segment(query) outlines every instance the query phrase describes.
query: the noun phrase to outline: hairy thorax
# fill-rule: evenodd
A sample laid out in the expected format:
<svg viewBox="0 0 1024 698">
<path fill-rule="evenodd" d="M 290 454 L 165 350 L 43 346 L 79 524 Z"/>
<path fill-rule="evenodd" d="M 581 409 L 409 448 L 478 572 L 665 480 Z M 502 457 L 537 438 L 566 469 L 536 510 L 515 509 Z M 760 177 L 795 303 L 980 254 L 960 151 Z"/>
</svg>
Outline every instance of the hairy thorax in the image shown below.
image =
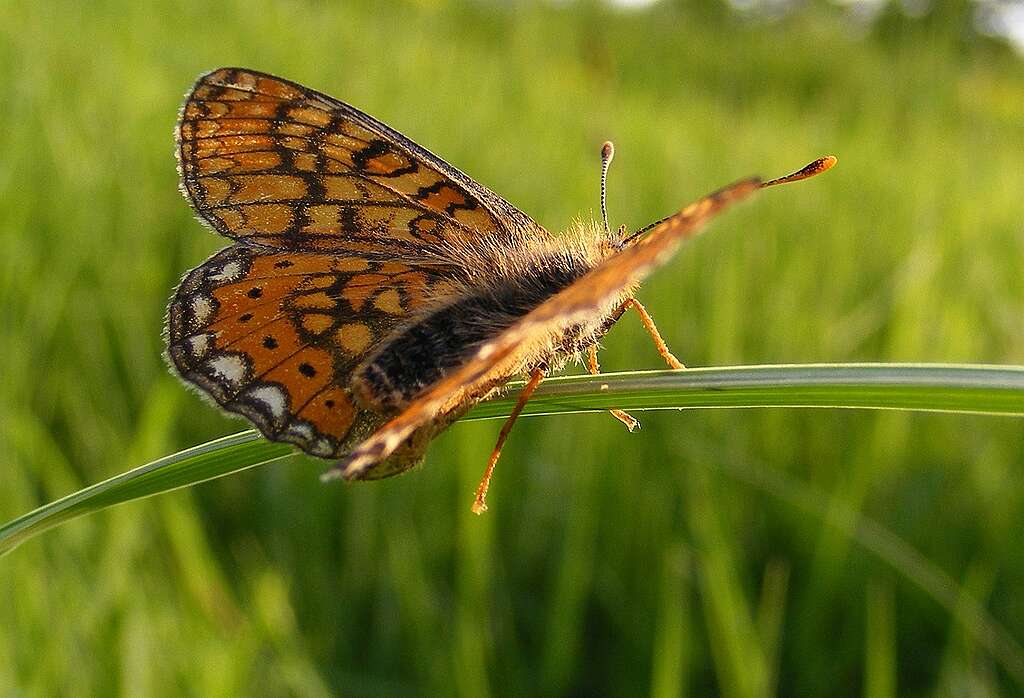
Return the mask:
<svg viewBox="0 0 1024 698">
<path fill-rule="evenodd" d="M 597 230 L 580 228 L 562 237 L 544 241 L 525 241 L 518 246 L 467 250 L 452 248 L 450 255 L 473 254 L 473 259 L 461 259 L 460 268 L 471 270 L 466 277 L 458 280 L 457 290 L 427 306 L 420 315 L 391 335 L 355 372 L 353 385 L 357 400 L 367 408 L 382 412 L 394 412 L 426 388 L 462 365 L 491 339 L 591 270 L 608 252 L 605 237 Z M 533 337 L 519 354 L 515 365 L 504 367 L 505 380 L 543 364 L 554 370 L 600 338 L 613 322 L 605 315 L 588 322 L 568 324 L 545 336 Z"/>
</svg>

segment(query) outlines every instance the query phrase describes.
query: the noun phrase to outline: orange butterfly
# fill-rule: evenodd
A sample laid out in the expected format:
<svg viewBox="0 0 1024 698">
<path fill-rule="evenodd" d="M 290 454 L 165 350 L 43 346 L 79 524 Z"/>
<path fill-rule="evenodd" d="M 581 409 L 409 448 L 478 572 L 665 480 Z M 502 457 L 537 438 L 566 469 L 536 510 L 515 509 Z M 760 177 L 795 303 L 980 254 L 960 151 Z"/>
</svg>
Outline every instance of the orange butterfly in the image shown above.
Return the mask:
<svg viewBox="0 0 1024 698">
<path fill-rule="evenodd" d="M 597 373 L 596 343 L 629 307 L 635 309 L 671 367 L 683 368 L 664 345 L 650 317 L 633 296 L 641 280 L 718 211 L 765 186 L 807 178 L 832 167 L 836 158 L 820 158 L 793 175 L 765 183 L 753 178 L 731 185 L 636 233 L 593 225 L 556 238 L 507 201 L 387 126 L 347 104 L 291 82 L 251 70 L 224 67 L 200 77 L 183 106 L 176 132 L 182 189 L 202 221 L 236 242 L 187 274 L 170 302 L 167 321 L 168 355 L 175 370 L 227 410 L 248 417 L 268 439 L 288 442 L 315 456 L 340 460 L 324 478 L 373 479 L 397 474 L 421 462 L 429 440 L 517 375 L 530 377 L 510 418 L 503 426 L 473 508 L 482 512 L 489 477 L 512 424 L 543 377 L 588 351 L 590 372 Z M 602 213 L 604 209 L 604 179 L 613 153 L 609 142 L 602 150 Z M 637 423 L 627 413 L 612 412 L 632 429 Z"/>
</svg>

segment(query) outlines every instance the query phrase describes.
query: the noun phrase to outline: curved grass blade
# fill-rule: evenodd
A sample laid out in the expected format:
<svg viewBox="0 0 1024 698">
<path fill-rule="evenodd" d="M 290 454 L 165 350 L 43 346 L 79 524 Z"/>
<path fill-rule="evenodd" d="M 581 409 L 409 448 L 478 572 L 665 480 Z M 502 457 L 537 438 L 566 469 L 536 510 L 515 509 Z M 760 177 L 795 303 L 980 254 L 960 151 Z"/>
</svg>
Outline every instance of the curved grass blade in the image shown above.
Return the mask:
<svg viewBox="0 0 1024 698">
<path fill-rule="evenodd" d="M 0 557 L 23 542 L 66 521 L 118 504 L 189 486 L 261 465 L 290 456 L 295 452 L 289 445 L 266 441 L 256 431 L 246 431 L 205 443 L 159 459 L 78 491 L 72 494 L 47 504 L 0 527 Z"/>
<path fill-rule="evenodd" d="M 616 408 L 631 410 L 742 407 L 820 407 L 918 410 L 1024 416 L 1024 367 L 876 364 L 757 366 L 638 372 L 551 378 L 535 392 L 523 415 L 594 411 Z M 289 445 L 265 441 L 255 431 L 247 431 L 199 445 L 126 472 L 34 510 L 0 527 L 0 557 L 26 540 L 65 521 L 118 504 L 210 480 L 286 457 L 295 452 Z M 467 418 L 482 419 L 507 416 L 515 402 L 515 387 L 506 396 L 478 405 Z"/>
</svg>

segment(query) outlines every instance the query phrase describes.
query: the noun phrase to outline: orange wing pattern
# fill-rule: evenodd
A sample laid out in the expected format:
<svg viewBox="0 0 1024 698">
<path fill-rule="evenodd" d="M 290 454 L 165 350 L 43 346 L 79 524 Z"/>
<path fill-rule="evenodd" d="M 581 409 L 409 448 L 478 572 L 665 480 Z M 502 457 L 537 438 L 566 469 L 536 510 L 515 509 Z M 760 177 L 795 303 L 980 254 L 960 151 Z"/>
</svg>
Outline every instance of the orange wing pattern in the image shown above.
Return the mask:
<svg viewBox="0 0 1024 698">
<path fill-rule="evenodd" d="M 546 231 L 504 199 L 387 126 L 343 102 L 288 81 L 247 69 L 223 68 L 201 76 L 186 100 L 179 120 L 177 138 L 182 187 L 199 215 L 214 229 L 229 238 L 278 248 L 308 251 L 390 251 L 407 254 L 430 254 L 445 238 L 487 235 L 499 242 L 521 236 L 547 236 Z"/>
<path fill-rule="evenodd" d="M 372 260 L 355 253 L 332 255 L 274 251 L 236 244 L 218 253 L 187 275 L 175 293 L 168 311 L 168 355 L 179 374 L 214 398 L 225 409 L 248 417 L 268 439 L 293 443 L 311 454 L 327 458 L 339 456 L 381 424 L 385 417 L 358 408 L 348 388 L 348 376 L 371 347 L 427 299 L 446 293 L 450 270 L 438 265 L 423 266 Z"/>
<path fill-rule="evenodd" d="M 596 316 L 600 318 L 610 311 L 608 305 L 670 258 L 684 240 L 699 231 L 708 220 L 729 205 L 747 197 L 762 186 L 760 180 L 750 179 L 720 190 L 694 203 L 658 224 L 645 238 L 608 258 L 569 286 L 538 306 L 513 325 L 480 347 L 475 356 L 460 368 L 428 388 L 369 438 L 361 443 L 326 476 L 339 473 L 348 479 L 358 479 L 387 459 L 415 432 L 457 404 L 530 369 L 522 364 L 533 342 L 553 334 L 560 335 L 575 324 Z"/>
</svg>

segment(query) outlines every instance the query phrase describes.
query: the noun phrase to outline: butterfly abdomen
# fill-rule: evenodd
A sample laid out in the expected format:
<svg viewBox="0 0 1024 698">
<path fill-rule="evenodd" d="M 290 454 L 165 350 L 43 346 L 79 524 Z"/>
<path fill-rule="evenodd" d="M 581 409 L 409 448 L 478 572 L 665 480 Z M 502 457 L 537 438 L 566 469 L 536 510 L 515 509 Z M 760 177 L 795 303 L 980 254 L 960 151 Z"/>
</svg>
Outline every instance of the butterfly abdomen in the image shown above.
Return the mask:
<svg viewBox="0 0 1024 698">
<path fill-rule="evenodd" d="M 536 307 L 568 286 L 589 270 L 589 265 L 549 259 L 516 274 L 498 279 L 486 285 L 471 286 L 449 302 L 433 310 L 386 341 L 355 373 L 356 394 L 370 409 L 390 411 L 398 408 L 472 357 L 480 346 L 513 324 Z"/>
</svg>

